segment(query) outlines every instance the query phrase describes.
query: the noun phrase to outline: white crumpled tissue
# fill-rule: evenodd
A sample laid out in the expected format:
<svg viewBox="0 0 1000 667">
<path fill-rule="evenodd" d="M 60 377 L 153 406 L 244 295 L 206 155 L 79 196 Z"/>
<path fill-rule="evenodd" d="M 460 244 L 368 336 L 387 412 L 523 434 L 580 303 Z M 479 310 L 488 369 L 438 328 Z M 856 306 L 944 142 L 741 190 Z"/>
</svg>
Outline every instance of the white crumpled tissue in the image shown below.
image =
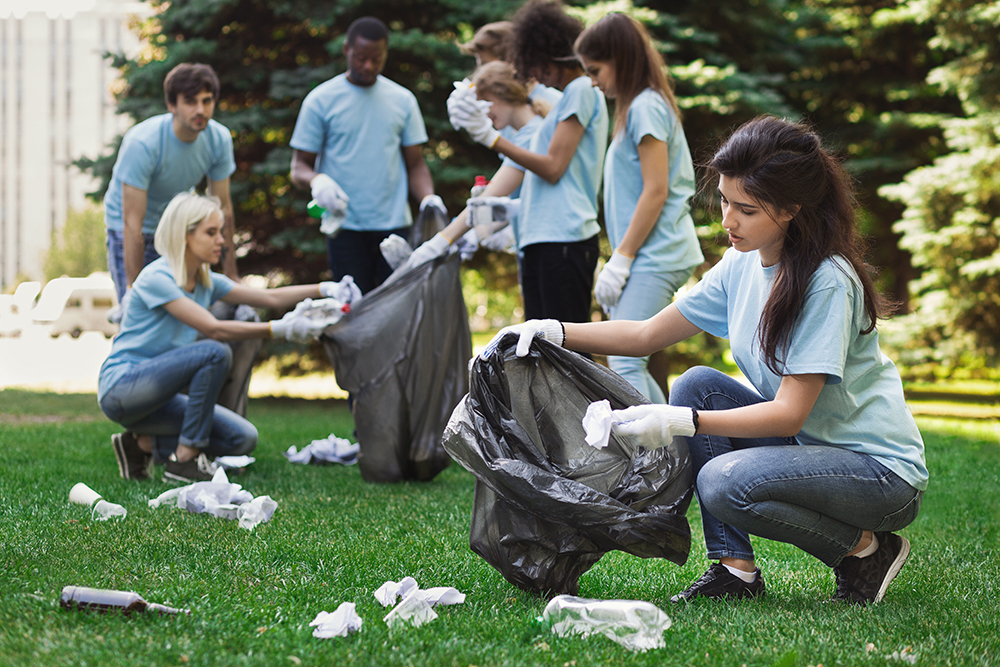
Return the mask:
<svg viewBox="0 0 1000 667">
<path fill-rule="evenodd" d="M 585 434 L 585 442 L 596 449 L 602 449 L 608 446 L 612 425 L 615 421 L 609 401 L 605 398 L 604 400 L 592 402 L 588 407 L 582 421 Z"/>
<path fill-rule="evenodd" d="M 267 495 L 256 498 L 238 484 L 230 483 L 224 469 L 220 466 L 215 472 L 211 481 L 194 483 L 186 486 L 171 489 L 148 501 L 150 508 L 156 508 L 165 505 L 175 505 L 194 513 L 206 513 L 221 518 L 239 520 L 239 526 L 250 530 L 259 523 L 270 520 L 278 504 Z"/>
<path fill-rule="evenodd" d="M 452 605 L 464 603 L 466 596 L 453 587 L 433 587 L 422 591 L 414 578 L 408 576 L 398 582 L 388 580 L 372 594 L 383 607 L 393 606 L 398 599 L 403 598 L 401 602 L 384 617 L 385 622 L 392 627 L 404 621 L 415 627 L 435 619 L 438 615 L 430 607 L 438 605 Z"/>
<path fill-rule="evenodd" d="M 354 465 L 357 461 L 359 449 L 359 445 L 351 442 L 345 438 L 341 438 L 332 434 L 326 438 L 314 440 L 300 451 L 293 444 L 284 454 L 291 463 L 319 465 L 337 463 L 345 465 Z"/>
<path fill-rule="evenodd" d="M 319 638 L 329 638 L 346 636 L 352 632 L 360 631 L 363 621 L 356 612 L 356 604 L 348 602 L 340 604 L 334 612 L 321 611 L 309 625 L 314 627 L 313 636 Z"/>
<path fill-rule="evenodd" d="M 215 458 L 214 462 L 227 470 L 237 470 L 248 467 L 250 465 L 255 462 L 255 458 L 247 455 L 241 455 L 239 456 L 222 456 Z"/>
</svg>

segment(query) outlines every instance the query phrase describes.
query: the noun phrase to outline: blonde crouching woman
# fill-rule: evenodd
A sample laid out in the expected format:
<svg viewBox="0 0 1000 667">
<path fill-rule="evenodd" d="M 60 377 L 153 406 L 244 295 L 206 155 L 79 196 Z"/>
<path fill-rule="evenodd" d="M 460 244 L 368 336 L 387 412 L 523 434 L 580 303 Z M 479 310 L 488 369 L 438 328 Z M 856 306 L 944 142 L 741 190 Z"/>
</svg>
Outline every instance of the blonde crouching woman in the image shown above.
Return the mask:
<svg viewBox="0 0 1000 667">
<path fill-rule="evenodd" d="M 181 193 L 169 203 L 155 232 L 155 249 L 162 256 L 142 269 L 126 302 L 120 330 L 99 373 L 98 400 L 104 414 L 127 429 L 111 438 L 121 475 L 127 479 L 148 479 L 153 458 L 165 463 L 164 478 L 187 482 L 210 479 L 215 466 L 208 457 L 247 454 L 257 445 L 257 429 L 243 417 L 215 403 L 231 364 L 231 349 L 222 341 L 279 336 L 302 339 L 320 335 L 322 326 L 300 316 L 269 322 L 218 321 L 207 309 L 217 300 L 263 308 L 288 309 L 305 298 L 328 296 L 335 283 L 259 289 L 244 286 L 209 268 L 219 260 L 224 246 L 223 217 L 218 198 Z"/>
</svg>

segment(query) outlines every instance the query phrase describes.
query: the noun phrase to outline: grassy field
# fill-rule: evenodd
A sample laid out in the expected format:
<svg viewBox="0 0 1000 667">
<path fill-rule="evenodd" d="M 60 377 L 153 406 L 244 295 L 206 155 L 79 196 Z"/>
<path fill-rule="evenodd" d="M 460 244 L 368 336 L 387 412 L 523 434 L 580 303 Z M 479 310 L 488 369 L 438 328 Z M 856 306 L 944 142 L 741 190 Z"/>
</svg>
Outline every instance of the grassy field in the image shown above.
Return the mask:
<svg viewBox="0 0 1000 667">
<path fill-rule="evenodd" d="M 920 518 L 903 533 L 913 542 L 913 554 L 882 604 L 863 610 L 825 603 L 834 588 L 831 570 L 792 548 L 760 540 L 756 545 L 770 594 L 763 600 L 736 604 L 705 602 L 674 608 L 668 600 L 707 568 L 696 505 L 689 515 L 696 539 L 685 567 L 611 552 L 581 579 L 581 596 L 648 600 L 664 609 L 674 621 L 663 649 L 633 654 L 603 637 L 557 638 L 536 622 L 546 602 L 515 589 L 467 547 L 473 478 L 455 464 L 431 482 L 373 486 L 361 481 L 356 468 L 293 466 L 281 452 L 332 432 L 349 437 L 352 419 L 341 401 L 251 401 L 250 415 L 262 434 L 252 471 L 237 480 L 254 495 L 269 495 L 279 502 L 273 521 L 247 532 L 231 522 L 169 508 L 150 509 L 145 502 L 170 487 L 160 481 L 139 483 L 120 480 L 109 440 L 116 427 L 99 414 L 94 396 L 43 394 L 8 389 L 0 392 L 0 664 L 5 665 L 526 665 L 582 666 L 589 665 L 1000 665 L 1000 434 L 995 420 L 918 419 L 926 440 L 932 480 Z M 441 617 L 423 627 L 389 630 L 372 592 L 382 583 L 413 575 L 422 587 L 453 585 L 468 596 L 465 604 L 437 609 Z M 137 591 L 148 600 L 192 609 L 188 617 L 93 615 L 60 609 L 59 590 L 68 584 Z M 308 624 L 321 611 L 332 611 L 343 601 L 355 602 L 365 626 L 350 638 L 315 639 Z M 81 480 L 130 512 L 122 521 L 92 522 L 87 508 L 66 502 L 69 488 Z"/>
</svg>

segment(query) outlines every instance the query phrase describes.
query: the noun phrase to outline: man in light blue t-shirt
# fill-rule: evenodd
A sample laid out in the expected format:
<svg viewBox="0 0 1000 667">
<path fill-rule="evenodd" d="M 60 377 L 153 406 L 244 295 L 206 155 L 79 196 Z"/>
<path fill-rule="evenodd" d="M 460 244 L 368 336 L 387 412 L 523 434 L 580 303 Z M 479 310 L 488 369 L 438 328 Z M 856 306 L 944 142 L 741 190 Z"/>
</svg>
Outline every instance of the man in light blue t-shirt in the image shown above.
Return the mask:
<svg viewBox="0 0 1000 667">
<path fill-rule="evenodd" d="M 220 199 L 224 215 L 226 245 L 221 262 L 224 274 L 238 280 L 233 242 L 234 219 L 229 180 L 235 169 L 232 137 L 228 129 L 212 119 L 220 88 L 218 77 L 210 65 L 185 63 L 172 68 L 164 82 L 164 92 L 168 113 L 152 117 L 133 126 L 124 136 L 114 168 L 110 185 L 104 198 L 109 270 L 115 283 L 120 302 L 144 266 L 159 257 L 153 246 L 153 235 L 165 207 L 174 196 L 194 187 L 207 177 L 208 193 Z"/>
<path fill-rule="evenodd" d="M 335 281 L 349 274 L 364 294 L 381 284 L 392 273 L 378 246 L 391 233 L 405 237 L 412 220 L 408 199 L 409 194 L 419 201 L 421 210 L 431 204 L 447 214 L 441 198 L 435 195 L 432 177 L 421 150 L 428 137 L 416 99 L 411 92 L 380 75 L 388 55 L 389 29 L 377 18 L 363 16 L 348 27 L 344 49 L 348 70 L 313 89 L 303 101 L 290 143 L 293 150 L 290 179 L 298 188 L 311 191 L 312 196 L 326 211 L 343 211 L 346 218 L 336 234 L 327 237 L 328 260 Z"/>
</svg>

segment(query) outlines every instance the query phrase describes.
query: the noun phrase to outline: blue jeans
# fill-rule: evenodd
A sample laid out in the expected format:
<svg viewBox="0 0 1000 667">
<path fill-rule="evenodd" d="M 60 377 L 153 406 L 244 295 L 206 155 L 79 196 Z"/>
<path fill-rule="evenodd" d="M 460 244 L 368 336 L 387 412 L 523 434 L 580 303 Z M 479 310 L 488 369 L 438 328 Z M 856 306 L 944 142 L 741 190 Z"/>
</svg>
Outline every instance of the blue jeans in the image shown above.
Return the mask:
<svg viewBox="0 0 1000 667">
<path fill-rule="evenodd" d="M 390 235 L 395 234 L 407 239 L 411 228 L 405 227 L 383 231 L 364 231 L 342 230 L 334 237 L 327 237 L 327 247 L 328 263 L 333 275 L 332 280 L 339 281 L 349 274 L 364 295 L 382 284 L 393 271 L 383 257 L 379 244 Z"/>
<path fill-rule="evenodd" d="M 630 274 L 618 303 L 609 314 L 611 320 L 644 320 L 653 316 L 670 304 L 675 293 L 691 276 L 693 269 L 677 271 L 665 271 L 654 273 L 639 272 Z M 666 403 L 666 399 L 661 389 L 648 370 L 649 357 L 634 357 L 608 356 L 608 364 L 611 369 L 621 376 L 653 403 Z"/>
<path fill-rule="evenodd" d="M 923 495 L 871 456 L 833 446 L 797 445 L 794 438 L 740 438 L 700 435 L 688 437 L 709 560 L 725 557 L 750 560 L 754 559 L 749 534 L 795 545 L 833 568 L 859 543 L 863 530 L 894 531 L 911 524 L 919 510 Z M 712 368 L 696 367 L 684 373 L 671 387 L 670 404 L 708 410 L 728 409 L 763 402 L 764 398 L 751 388 Z"/>
<path fill-rule="evenodd" d="M 127 285 L 123 254 L 123 232 L 106 228 L 107 254 L 108 268 L 116 288 L 117 295 L 119 304 L 124 295 Z M 143 234 L 144 242 L 144 252 L 143 267 L 160 257 L 154 246 L 154 234 Z"/>
<path fill-rule="evenodd" d="M 247 454 L 255 448 L 258 436 L 256 428 L 241 416 L 215 403 L 232 364 L 232 350 L 224 343 L 208 339 L 195 342 L 133 365 L 111 388 L 100 401 L 100 406 L 105 415 L 134 433 L 154 436 L 154 459 L 159 462 L 166 460 L 179 444 L 200 449 L 212 456 Z M 178 393 L 188 385 L 188 395 Z"/>
</svg>

